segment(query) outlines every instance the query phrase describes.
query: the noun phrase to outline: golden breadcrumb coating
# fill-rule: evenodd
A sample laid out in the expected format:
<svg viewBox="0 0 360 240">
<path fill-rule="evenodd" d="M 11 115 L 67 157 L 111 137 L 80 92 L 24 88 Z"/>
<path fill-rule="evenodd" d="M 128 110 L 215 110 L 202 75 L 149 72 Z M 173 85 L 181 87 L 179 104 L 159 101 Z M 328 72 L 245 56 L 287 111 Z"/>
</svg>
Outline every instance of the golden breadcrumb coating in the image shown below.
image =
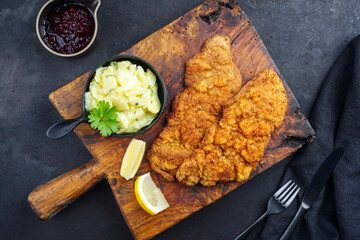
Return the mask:
<svg viewBox="0 0 360 240">
<path fill-rule="evenodd" d="M 171 181 L 175 180 L 176 171 L 185 159 L 190 157 L 201 142 L 205 132 L 209 127 L 218 122 L 221 114 L 222 106 L 237 94 L 241 87 L 241 76 L 233 60 L 230 49 L 230 40 L 226 37 L 216 35 L 212 39 L 207 39 L 201 52 L 197 54 L 186 62 L 185 83 L 187 87 L 184 91 L 176 96 L 173 102 L 172 111 L 167 118 L 167 125 L 160 134 L 159 138 L 154 141 L 147 155 L 147 157 L 153 170 L 160 174 L 165 178 Z"/>
<path fill-rule="evenodd" d="M 265 151 L 268 142 L 273 132 L 282 122 L 287 109 L 287 96 L 282 82 L 274 70 L 264 70 L 244 86 L 235 98 L 232 99 L 223 111 L 223 115 L 219 123 L 215 123 L 207 130 L 200 146 L 194 152 L 192 156 L 183 161 L 176 174 L 178 180 L 190 186 L 200 183 L 205 186 L 215 185 L 217 182 L 238 181 L 246 180 L 249 176 L 256 168 Z"/>
</svg>

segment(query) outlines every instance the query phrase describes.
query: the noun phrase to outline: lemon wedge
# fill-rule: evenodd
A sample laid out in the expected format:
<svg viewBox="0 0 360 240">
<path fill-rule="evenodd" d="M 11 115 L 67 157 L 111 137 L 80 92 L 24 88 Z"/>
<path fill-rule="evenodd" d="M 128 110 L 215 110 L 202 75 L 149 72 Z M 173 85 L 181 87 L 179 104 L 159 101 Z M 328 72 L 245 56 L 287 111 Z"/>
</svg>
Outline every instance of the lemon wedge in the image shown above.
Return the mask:
<svg viewBox="0 0 360 240">
<path fill-rule="evenodd" d="M 147 173 L 137 178 L 135 182 L 135 195 L 137 200 L 142 208 L 147 212 L 152 215 L 154 215 L 160 212 L 169 207 L 169 205 L 160 189 L 156 186 L 151 177 L 150 173 Z"/>
<path fill-rule="evenodd" d="M 144 156 L 145 148 L 146 143 L 143 141 L 135 139 L 133 139 L 128 146 L 124 156 L 123 159 L 121 167 L 120 174 L 123 177 L 127 180 L 128 180 L 134 177 L 139 167 L 143 157 Z"/>
</svg>

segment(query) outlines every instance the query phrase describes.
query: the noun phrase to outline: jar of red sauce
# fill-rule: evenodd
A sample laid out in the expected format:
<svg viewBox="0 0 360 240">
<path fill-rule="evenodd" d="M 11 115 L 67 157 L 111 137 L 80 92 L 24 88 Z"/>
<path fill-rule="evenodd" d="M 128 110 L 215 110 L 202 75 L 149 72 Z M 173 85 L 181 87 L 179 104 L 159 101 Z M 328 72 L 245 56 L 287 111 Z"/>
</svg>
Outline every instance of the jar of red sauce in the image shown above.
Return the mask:
<svg viewBox="0 0 360 240">
<path fill-rule="evenodd" d="M 47 50 L 56 55 L 64 57 L 70 57 L 79 55 L 86 51 L 93 43 L 96 37 L 98 29 L 98 26 L 96 14 L 100 4 L 100 0 L 95 0 L 91 1 L 87 0 L 70 1 L 58 0 L 50 0 L 43 6 L 38 15 L 36 25 L 37 34 L 40 41 Z"/>
</svg>

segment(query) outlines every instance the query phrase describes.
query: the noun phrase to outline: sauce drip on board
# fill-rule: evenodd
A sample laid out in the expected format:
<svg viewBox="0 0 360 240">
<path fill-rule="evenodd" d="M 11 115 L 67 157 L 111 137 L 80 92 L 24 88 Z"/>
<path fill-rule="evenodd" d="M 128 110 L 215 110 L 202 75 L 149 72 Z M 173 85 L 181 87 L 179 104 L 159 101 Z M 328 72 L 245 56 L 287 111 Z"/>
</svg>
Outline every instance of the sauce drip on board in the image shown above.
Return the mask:
<svg viewBox="0 0 360 240">
<path fill-rule="evenodd" d="M 91 13 L 89 9 L 82 5 L 78 4 L 65 3 L 56 7 L 48 14 L 44 20 L 44 27 L 45 31 L 44 40 L 54 50 L 62 54 L 72 54 L 80 51 L 88 45 L 93 37 L 95 26 L 93 14 Z"/>
</svg>

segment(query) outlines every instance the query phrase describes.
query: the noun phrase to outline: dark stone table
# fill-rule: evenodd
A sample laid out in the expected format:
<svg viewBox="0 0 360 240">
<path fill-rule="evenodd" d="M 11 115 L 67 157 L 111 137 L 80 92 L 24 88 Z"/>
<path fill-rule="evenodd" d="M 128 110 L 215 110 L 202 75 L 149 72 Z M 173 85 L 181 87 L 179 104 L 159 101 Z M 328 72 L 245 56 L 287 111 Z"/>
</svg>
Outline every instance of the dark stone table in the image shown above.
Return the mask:
<svg viewBox="0 0 360 240">
<path fill-rule="evenodd" d="M 45 1 L 23 0 L 3 0 L 0 6 L 0 44 L 1 48 L 0 69 L 0 198 L 0 239 L 131 239 L 132 236 L 124 220 L 106 180 L 99 184 L 49 221 L 43 222 L 36 217 L 27 202 L 27 195 L 37 186 L 90 160 L 91 156 L 76 135 L 72 133 L 63 139 L 55 141 L 48 139 L 45 135 L 48 126 L 62 118 L 48 100 L 48 94 L 85 72 L 104 59 L 126 49 L 203 2 L 203 0 L 114 1 L 103 0 L 98 14 L 101 27 L 99 38 L 96 46 L 88 55 L 74 59 L 61 58 L 50 54 L 40 44 L 35 33 L 35 21 L 37 13 Z M 360 30 L 360 5 L 357 0 L 301 1 L 296 0 L 284 1 L 261 1 L 247 0 L 239 2 L 262 38 L 275 62 L 297 98 L 304 113 L 308 116 L 323 78 L 341 50 Z M 286 159 L 215 203 L 196 213 L 170 229 L 159 235 L 154 239 L 231 239 L 265 210 L 267 201 L 277 187 L 283 171 L 290 159 Z M 262 227 L 258 227 L 248 239 L 254 239 Z"/>
</svg>

